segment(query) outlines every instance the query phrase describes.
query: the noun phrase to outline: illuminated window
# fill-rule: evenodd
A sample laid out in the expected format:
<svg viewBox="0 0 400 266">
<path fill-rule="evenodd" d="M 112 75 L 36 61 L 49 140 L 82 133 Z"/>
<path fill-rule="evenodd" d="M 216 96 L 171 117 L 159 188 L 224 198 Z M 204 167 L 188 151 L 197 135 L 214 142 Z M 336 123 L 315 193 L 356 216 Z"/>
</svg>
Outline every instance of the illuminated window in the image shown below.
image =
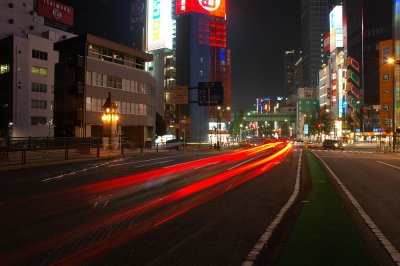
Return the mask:
<svg viewBox="0 0 400 266">
<path fill-rule="evenodd" d="M 10 65 L 8 64 L 3 64 L 1 65 L 0 66 L 0 74 L 2 74 L 10 72 Z"/>
<path fill-rule="evenodd" d="M 32 70 L 31 70 L 33 75 L 46 76 L 47 76 L 47 68 L 43 68 L 34 66 L 32 66 Z"/>
</svg>

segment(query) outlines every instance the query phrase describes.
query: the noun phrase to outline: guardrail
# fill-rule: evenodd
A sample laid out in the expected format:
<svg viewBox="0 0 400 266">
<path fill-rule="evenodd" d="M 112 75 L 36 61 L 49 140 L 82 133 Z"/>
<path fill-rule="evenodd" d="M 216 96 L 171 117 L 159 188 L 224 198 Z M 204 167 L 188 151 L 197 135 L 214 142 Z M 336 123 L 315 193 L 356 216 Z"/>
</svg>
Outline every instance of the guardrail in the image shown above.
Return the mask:
<svg viewBox="0 0 400 266">
<path fill-rule="evenodd" d="M 91 143 L 82 143 L 84 142 L 71 146 L 31 148 L 0 147 L 0 168 L 4 168 L 11 166 L 29 164 L 39 164 L 49 162 L 83 159 L 87 159 L 121 155 L 127 155 L 135 153 L 141 153 L 151 151 L 159 151 L 158 147 L 155 147 L 125 143 L 120 144 L 102 145 L 104 144 L 99 145 Z"/>
</svg>

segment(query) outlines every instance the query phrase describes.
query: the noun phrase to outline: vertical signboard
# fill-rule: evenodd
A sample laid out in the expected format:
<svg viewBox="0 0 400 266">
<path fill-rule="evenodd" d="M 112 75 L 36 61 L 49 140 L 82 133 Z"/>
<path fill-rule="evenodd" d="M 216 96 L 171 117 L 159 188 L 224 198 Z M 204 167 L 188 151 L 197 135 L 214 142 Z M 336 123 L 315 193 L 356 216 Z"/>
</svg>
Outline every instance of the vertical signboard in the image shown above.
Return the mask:
<svg viewBox="0 0 400 266">
<path fill-rule="evenodd" d="M 172 19 L 171 0 L 148 0 L 147 4 L 148 10 L 147 27 L 147 51 L 150 51 L 165 48 L 172 49 Z"/>
<path fill-rule="evenodd" d="M 332 76 L 332 100 L 333 104 L 336 104 L 337 102 L 337 72 L 335 71 L 333 71 Z"/>
<path fill-rule="evenodd" d="M 307 135 L 309 134 L 308 124 L 304 124 L 304 134 Z"/>
<path fill-rule="evenodd" d="M 337 82 L 338 94 L 339 109 L 338 111 L 339 117 L 342 117 L 343 113 L 343 71 L 340 67 L 338 70 L 338 84 Z"/>
<path fill-rule="evenodd" d="M 381 108 L 380 117 L 380 127 L 386 129 L 392 128 L 390 124 L 384 122 L 392 118 L 393 114 L 392 105 L 393 107 L 393 71 L 394 65 L 389 63 L 388 64 L 388 59 L 392 57 L 392 40 L 383 41 L 379 42 L 380 52 L 380 104 Z"/>
<path fill-rule="evenodd" d="M 335 49 L 339 47 L 343 47 L 343 13 L 342 6 L 336 6 L 332 11 L 330 14 L 330 52 L 334 51 Z"/>
</svg>

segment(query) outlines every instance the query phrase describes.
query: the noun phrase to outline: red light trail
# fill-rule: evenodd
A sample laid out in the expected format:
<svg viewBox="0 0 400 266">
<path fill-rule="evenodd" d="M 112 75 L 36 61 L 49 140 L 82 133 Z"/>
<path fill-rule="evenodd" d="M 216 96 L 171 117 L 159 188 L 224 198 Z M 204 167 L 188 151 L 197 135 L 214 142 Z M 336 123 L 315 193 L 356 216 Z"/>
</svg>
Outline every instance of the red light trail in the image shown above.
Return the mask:
<svg viewBox="0 0 400 266">
<path fill-rule="evenodd" d="M 285 157 L 291 149 L 291 144 L 287 144 L 277 151 L 265 157 L 234 168 L 184 187 L 160 197 L 110 216 L 102 218 L 59 235 L 54 238 L 45 240 L 15 251 L 9 254 L 0 256 L 0 261 L 12 263 L 22 260 L 26 260 L 37 253 L 46 252 L 50 254 L 45 264 L 78 264 L 88 260 L 92 260 L 102 254 L 108 252 L 114 248 L 124 244 L 135 236 L 142 234 L 183 214 L 195 207 L 203 204 L 268 170 Z M 80 192 L 87 190 L 90 194 L 113 190 L 114 193 L 127 192 L 129 186 L 170 174 L 182 173 L 195 167 L 220 160 L 223 165 L 234 162 L 263 151 L 282 146 L 282 143 L 273 143 L 233 153 L 200 160 L 140 174 L 78 188 Z M 81 241 L 83 237 L 94 238 L 90 235 L 96 235 L 110 228 L 114 228 L 108 237 L 94 241 L 78 250 L 73 249 L 74 243 Z M 144 214 L 148 214 L 156 212 L 148 218 L 138 222 L 133 222 Z M 48 252 L 55 248 L 66 251 L 62 254 L 53 254 Z M 125 224 L 128 220 L 128 225 L 121 229 L 117 229 L 121 224 Z M 212 167 L 221 167 L 217 164 L 212 164 Z M 60 243 L 68 243 L 59 248 Z"/>
</svg>

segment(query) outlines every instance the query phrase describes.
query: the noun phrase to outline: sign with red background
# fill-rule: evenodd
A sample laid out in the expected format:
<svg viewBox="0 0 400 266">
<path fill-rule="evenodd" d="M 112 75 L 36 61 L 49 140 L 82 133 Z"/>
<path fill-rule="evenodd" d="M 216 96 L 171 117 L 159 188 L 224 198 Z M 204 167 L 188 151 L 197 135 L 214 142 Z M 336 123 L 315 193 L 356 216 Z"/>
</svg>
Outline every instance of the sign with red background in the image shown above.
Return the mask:
<svg viewBox="0 0 400 266">
<path fill-rule="evenodd" d="M 37 11 L 38 15 L 45 17 L 63 24 L 67 24 L 68 25 L 73 26 L 73 8 L 71 7 L 56 1 L 52 0 L 38 0 L 37 3 Z"/>
<path fill-rule="evenodd" d="M 195 12 L 203 13 L 218 17 L 224 18 L 225 20 L 226 14 L 226 0 L 177 0 L 176 3 L 176 14 L 179 14 L 192 11 Z"/>
</svg>

